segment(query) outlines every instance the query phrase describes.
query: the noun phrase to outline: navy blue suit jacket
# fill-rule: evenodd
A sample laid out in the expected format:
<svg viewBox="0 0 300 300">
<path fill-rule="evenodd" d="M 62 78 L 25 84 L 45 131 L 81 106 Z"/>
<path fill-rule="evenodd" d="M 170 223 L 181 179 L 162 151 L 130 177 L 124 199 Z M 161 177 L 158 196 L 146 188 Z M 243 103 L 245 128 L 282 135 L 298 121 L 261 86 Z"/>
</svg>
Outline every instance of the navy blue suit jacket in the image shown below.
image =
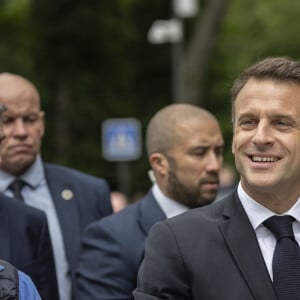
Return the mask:
<svg viewBox="0 0 300 300">
<path fill-rule="evenodd" d="M 58 300 L 58 292 L 56 275 L 52 247 L 45 213 L 35 208 L 29 206 L 15 199 L 0 194 L 0 254 L 0 258 L 9 262 L 22 271 L 29 275 L 35 284 L 43 300 Z"/>
<path fill-rule="evenodd" d="M 69 265 L 71 274 L 73 289 L 73 293 L 75 293 L 75 272 L 79 258 L 81 235 L 88 224 L 112 213 L 112 209 L 110 199 L 110 190 L 105 180 L 65 167 L 46 163 L 44 164 L 46 180 L 55 206 L 62 232 L 67 258 Z M 72 191 L 72 197 L 68 200 L 62 194 L 63 191 Z"/>
<path fill-rule="evenodd" d="M 276 294 L 257 240 L 255 232 L 240 201 L 236 192 L 227 197 L 208 206 L 194 209 L 173 218 L 168 219 L 153 226 L 149 234 L 145 247 L 145 257 L 138 274 L 138 285 L 134 293 L 134 300 L 182 299 L 189 300 L 195 299 L 216 300 L 277 300 Z"/>
<path fill-rule="evenodd" d="M 85 232 L 83 238 L 77 282 L 78 286 L 78 294 L 80 300 L 90 300 L 113 299 L 115 300 L 132 299 L 132 292 L 136 286 L 137 274 L 144 255 L 144 243 L 149 231 L 153 224 L 166 218 L 150 191 L 143 199 L 131 205 L 118 213 L 112 215 L 90 225 Z"/>
</svg>

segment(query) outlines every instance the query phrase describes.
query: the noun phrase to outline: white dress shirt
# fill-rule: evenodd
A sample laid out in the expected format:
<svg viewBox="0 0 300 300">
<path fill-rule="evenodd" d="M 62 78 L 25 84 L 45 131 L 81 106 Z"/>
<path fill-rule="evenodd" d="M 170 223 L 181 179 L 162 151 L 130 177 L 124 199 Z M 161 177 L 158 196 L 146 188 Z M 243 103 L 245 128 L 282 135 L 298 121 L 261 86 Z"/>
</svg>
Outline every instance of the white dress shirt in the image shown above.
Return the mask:
<svg viewBox="0 0 300 300">
<path fill-rule="evenodd" d="M 27 183 L 22 190 L 22 194 L 25 203 L 41 210 L 46 214 L 49 227 L 49 231 L 53 248 L 54 257 L 57 276 L 60 300 L 71 300 L 71 282 L 68 262 L 67 262 L 63 238 L 57 214 L 49 189 L 47 185 L 42 162 L 40 157 L 38 157 L 32 166 L 20 178 Z M 4 194 L 11 197 L 13 195 L 11 191 L 8 187 L 15 177 L 10 174 L 0 171 L 0 191 L 4 192 Z"/>
<path fill-rule="evenodd" d="M 250 197 L 243 189 L 240 182 L 238 188 L 238 195 L 249 219 L 251 224 L 254 228 L 261 251 L 271 278 L 273 280 L 272 261 L 274 252 L 276 244 L 276 239 L 273 233 L 265 227 L 262 223 L 266 220 L 272 216 L 277 215 L 273 212 L 260 204 Z M 300 197 L 295 204 L 286 212 L 281 215 L 289 215 L 295 218 L 295 220 L 293 223 L 293 229 L 296 241 L 300 244 Z"/>
</svg>

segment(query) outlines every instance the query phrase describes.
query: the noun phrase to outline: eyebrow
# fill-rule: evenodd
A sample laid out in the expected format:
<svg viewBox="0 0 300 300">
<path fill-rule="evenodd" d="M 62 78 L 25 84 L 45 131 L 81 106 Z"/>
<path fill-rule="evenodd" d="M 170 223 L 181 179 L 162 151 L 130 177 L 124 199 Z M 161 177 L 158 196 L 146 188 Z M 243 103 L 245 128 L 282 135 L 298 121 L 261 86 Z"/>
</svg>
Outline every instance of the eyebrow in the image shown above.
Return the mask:
<svg viewBox="0 0 300 300">
<path fill-rule="evenodd" d="M 1 115 L 4 116 L 19 116 L 20 114 L 18 113 L 14 113 L 10 111 L 6 111 L 8 112 L 5 112 Z M 37 115 L 37 117 L 40 113 L 39 111 L 37 112 L 33 112 L 23 113 L 25 114 L 21 113 L 21 117 L 22 116 Z"/>
<path fill-rule="evenodd" d="M 242 113 L 242 114 L 238 116 L 239 117 L 235 119 L 238 121 L 241 120 L 239 119 L 248 118 L 252 118 L 256 116 L 255 114 L 251 112 L 246 112 L 248 113 Z"/>
<path fill-rule="evenodd" d="M 221 143 L 221 144 L 214 145 L 208 144 L 203 144 L 192 147 L 191 150 L 206 149 L 213 147 L 211 148 L 223 148 L 225 147 L 225 143 Z"/>
</svg>

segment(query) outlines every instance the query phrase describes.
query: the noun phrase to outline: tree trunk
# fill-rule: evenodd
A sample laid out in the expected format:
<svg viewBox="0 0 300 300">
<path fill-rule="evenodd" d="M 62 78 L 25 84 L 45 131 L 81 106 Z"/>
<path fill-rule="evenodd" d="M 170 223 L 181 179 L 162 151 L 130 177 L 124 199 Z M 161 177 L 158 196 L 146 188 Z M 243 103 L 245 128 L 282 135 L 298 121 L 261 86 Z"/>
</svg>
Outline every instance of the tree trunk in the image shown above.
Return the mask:
<svg viewBox="0 0 300 300">
<path fill-rule="evenodd" d="M 207 66 L 209 63 L 212 50 L 225 15 L 228 2 L 228 0 L 208 0 L 202 16 L 196 24 L 195 29 L 188 46 L 184 60 L 184 87 L 185 101 L 193 104 L 201 105 L 202 101 L 202 90 L 203 80 L 205 76 Z"/>
</svg>

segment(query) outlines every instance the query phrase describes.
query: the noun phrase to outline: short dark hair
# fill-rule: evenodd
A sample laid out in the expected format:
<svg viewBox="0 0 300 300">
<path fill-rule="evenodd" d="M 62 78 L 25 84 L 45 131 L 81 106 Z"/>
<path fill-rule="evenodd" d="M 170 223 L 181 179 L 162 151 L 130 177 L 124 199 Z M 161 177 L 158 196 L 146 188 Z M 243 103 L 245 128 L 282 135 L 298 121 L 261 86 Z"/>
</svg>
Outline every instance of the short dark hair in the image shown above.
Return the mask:
<svg viewBox="0 0 300 300">
<path fill-rule="evenodd" d="M 266 79 L 271 79 L 283 81 L 289 81 L 300 82 L 300 62 L 292 59 L 289 57 L 268 57 L 251 66 L 241 73 L 238 78 L 234 82 L 231 91 L 231 95 L 233 102 L 240 91 L 244 86 L 250 78 L 259 79 L 259 80 Z"/>
<path fill-rule="evenodd" d="M 269 79 L 274 80 L 299 83 L 300 85 L 300 61 L 297 61 L 289 57 L 269 57 L 260 61 L 244 70 L 238 77 L 234 82 L 231 89 L 232 109 L 232 113 L 234 118 L 234 104 L 235 100 L 239 93 L 248 81 L 252 78 L 259 80 Z"/>
<path fill-rule="evenodd" d="M 151 119 L 147 127 L 146 132 L 146 147 L 148 156 L 156 152 L 166 155 L 179 141 L 180 136 L 178 136 L 177 129 L 180 124 L 185 124 L 192 119 L 204 120 L 211 119 L 216 119 L 211 113 L 206 110 L 195 105 L 184 103 L 178 103 L 174 104 L 171 104 L 160 109 Z"/>
</svg>

